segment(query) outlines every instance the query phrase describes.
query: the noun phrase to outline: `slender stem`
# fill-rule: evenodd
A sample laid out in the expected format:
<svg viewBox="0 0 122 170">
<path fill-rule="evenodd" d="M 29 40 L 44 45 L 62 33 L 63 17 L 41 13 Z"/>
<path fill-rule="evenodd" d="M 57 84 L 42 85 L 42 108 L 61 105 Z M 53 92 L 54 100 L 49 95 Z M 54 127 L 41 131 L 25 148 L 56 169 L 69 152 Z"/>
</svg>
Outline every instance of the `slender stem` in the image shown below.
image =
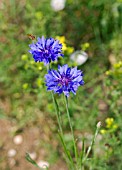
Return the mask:
<svg viewBox="0 0 122 170">
<path fill-rule="evenodd" d="M 79 165 L 80 169 L 78 170 L 82 170 L 82 164 L 85 153 L 85 140 L 83 138 L 82 143 L 82 150 L 80 154 L 80 158 Z"/>
<path fill-rule="evenodd" d="M 53 92 L 51 92 L 54 105 L 55 105 L 55 110 L 57 114 L 56 114 L 59 127 L 59 129 L 61 133 L 62 135 L 63 133 L 62 127 L 60 121 L 61 123 L 60 113 L 59 109 L 58 104 L 54 96 Z"/>
<path fill-rule="evenodd" d="M 78 154 L 76 146 L 74 134 L 73 130 L 70 116 L 68 106 L 68 100 L 66 96 L 65 95 L 65 99 L 66 107 L 67 115 L 69 123 L 70 128 L 72 135 L 74 148 L 75 155 L 76 161 L 77 163 L 78 158 Z"/>
<path fill-rule="evenodd" d="M 94 144 L 99 131 L 100 127 L 100 126 L 97 125 L 97 127 L 94 135 L 92 140 L 91 144 L 88 149 L 85 157 L 83 161 L 84 163 L 86 161 L 89 155 L 92 148 Z"/>
<path fill-rule="evenodd" d="M 70 162 L 72 166 L 73 168 L 74 166 L 74 164 L 71 156 L 67 148 L 65 143 L 64 138 L 63 130 L 61 124 L 60 112 L 58 104 L 56 100 L 53 92 L 50 93 L 52 93 L 52 97 L 55 107 L 57 119 L 59 128 L 59 136 L 61 140 L 62 144 L 64 148 L 65 153 Z"/>
</svg>

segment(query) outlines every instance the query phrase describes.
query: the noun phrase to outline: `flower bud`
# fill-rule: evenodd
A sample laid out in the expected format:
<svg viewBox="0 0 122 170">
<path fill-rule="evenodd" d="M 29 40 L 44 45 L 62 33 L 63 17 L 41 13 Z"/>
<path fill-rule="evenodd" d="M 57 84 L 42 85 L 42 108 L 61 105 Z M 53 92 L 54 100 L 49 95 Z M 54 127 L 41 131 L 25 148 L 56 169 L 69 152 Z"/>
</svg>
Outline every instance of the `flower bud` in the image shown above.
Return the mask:
<svg viewBox="0 0 122 170">
<path fill-rule="evenodd" d="M 101 127 L 101 123 L 100 120 L 97 124 L 97 128 L 100 128 Z"/>
</svg>

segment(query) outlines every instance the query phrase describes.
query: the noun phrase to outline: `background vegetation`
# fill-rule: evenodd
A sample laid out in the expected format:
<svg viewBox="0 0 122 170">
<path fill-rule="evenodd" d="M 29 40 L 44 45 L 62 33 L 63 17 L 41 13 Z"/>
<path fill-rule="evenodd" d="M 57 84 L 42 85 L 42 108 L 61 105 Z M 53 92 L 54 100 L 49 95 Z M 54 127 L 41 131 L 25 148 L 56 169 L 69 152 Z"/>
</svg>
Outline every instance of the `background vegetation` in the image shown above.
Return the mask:
<svg viewBox="0 0 122 170">
<path fill-rule="evenodd" d="M 82 147 L 81 139 L 85 136 L 86 142 L 86 146 L 88 146 L 97 122 L 102 120 L 102 125 L 101 132 L 98 137 L 94 150 L 91 154 L 92 160 L 90 159 L 86 169 L 99 170 L 121 170 L 122 168 L 122 118 L 121 114 L 122 110 L 122 0 L 91 0 L 87 1 L 83 0 L 67 0 L 64 9 L 60 11 L 54 11 L 50 4 L 50 0 L 43 0 L 39 1 L 35 0 L 13 0 L 7 1 L 1 0 L 0 3 L 0 85 L 0 135 L 0 170 L 7 170 L 12 169 L 18 170 L 35 169 L 24 158 L 26 152 L 36 153 L 36 161 L 44 160 L 50 163 L 50 169 L 54 170 L 58 168 L 65 170 L 67 169 L 62 156 L 62 150 L 58 139 L 55 112 L 50 93 L 46 91 L 43 78 L 46 71 L 42 63 L 34 63 L 32 57 L 28 52 L 29 46 L 32 42 L 27 36 L 28 32 L 37 36 L 56 37 L 63 41 L 65 47 L 64 50 L 65 58 L 59 60 L 60 64 L 68 63 L 71 67 L 78 64 L 70 60 L 70 56 L 73 51 L 80 50 L 86 51 L 89 57 L 86 63 L 77 67 L 83 70 L 85 85 L 79 89 L 76 96 L 71 95 L 70 100 L 70 111 L 79 149 Z M 66 140 L 69 148 L 72 148 L 70 141 L 69 129 L 63 104 L 62 97 L 57 96 L 62 114 Z M 23 139 L 22 143 L 16 146 L 13 140 L 16 135 L 21 135 Z M 12 148 L 18 151 L 14 157 L 9 157 L 7 152 Z M 57 63 L 54 64 L 54 68 L 57 64 Z"/>
</svg>

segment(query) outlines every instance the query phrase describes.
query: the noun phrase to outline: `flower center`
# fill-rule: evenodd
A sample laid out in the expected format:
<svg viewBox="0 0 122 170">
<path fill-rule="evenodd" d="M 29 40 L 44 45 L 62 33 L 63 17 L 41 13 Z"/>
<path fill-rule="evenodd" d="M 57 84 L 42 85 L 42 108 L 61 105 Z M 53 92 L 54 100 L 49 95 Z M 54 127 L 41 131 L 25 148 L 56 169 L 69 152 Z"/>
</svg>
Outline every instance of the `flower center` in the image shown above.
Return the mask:
<svg viewBox="0 0 122 170">
<path fill-rule="evenodd" d="M 66 77 L 62 77 L 59 82 L 60 85 L 64 85 L 68 86 L 68 85 L 70 81 L 70 79 Z"/>
<path fill-rule="evenodd" d="M 48 50 L 45 50 L 45 53 L 48 54 Z"/>
</svg>

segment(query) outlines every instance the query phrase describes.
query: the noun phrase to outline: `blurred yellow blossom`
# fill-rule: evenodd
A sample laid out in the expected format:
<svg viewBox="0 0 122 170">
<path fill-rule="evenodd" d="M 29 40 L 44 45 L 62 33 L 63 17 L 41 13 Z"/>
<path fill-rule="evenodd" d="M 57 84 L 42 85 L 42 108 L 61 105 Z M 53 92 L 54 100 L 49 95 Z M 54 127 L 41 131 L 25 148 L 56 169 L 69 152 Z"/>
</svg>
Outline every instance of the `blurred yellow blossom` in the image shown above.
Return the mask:
<svg viewBox="0 0 122 170">
<path fill-rule="evenodd" d="M 65 36 L 56 36 L 56 40 L 57 38 L 60 42 L 61 43 L 65 43 L 66 39 L 65 40 Z"/>
<path fill-rule="evenodd" d="M 24 83 L 22 87 L 24 88 L 22 89 L 27 89 L 28 87 L 28 83 Z"/>
<path fill-rule="evenodd" d="M 106 127 L 109 128 L 113 125 L 114 121 L 114 119 L 112 118 L 108 118 L 104 121 L 106 122 Z"/>
<path fill-rule="evenodd" d="M 39 11 L 35 13 L 35 15 L 36 19 L 40 20 L 41 18 L 42 20 L 43 14 L 41 11 Z"/>
<path fill-rule="evenodd" d="M 67 50 L 67 46 L 65 42 L 66 41 L 65 36 L 56 36 L 56 39 L 58 39 L 62 45 L 62 50 L 65 51 Z"/>
<path fill-rule="evenodd" d="M 115 130 L 119 127 L 118 126 L 115 122 L 113 118 L 108 118 L 104 121 L 106 121 L 106 128 L 113 130 Z"/>
<path fill-rule="evenodd" d="M 113 129 L 117 129 L 118 127 L 117 123 L 116 125 L 115 123 L 113 126 Z"/>
<path fill-rule="evenodd" d="M 38 70 L 42 70 L 43 68 L 43 63 L 41 62 L 37 62 L 35 63 L 36 65 Z"/>
<path fill-rule="evenodd" d="M 102 129 L 100 130 L 101 134 L 106 134 L 107 131 L 104 129 Z"/>
<path fill-rule="evenodd" d="M 40 66 L 38 66 L 38 70 L 42 70 L 42 67 Z"/>
<path fill-rule="evenodd" d="M 122 61 L 118 61 L 120 62 L 114 64 L 114 68 L 116 68 L 114 69 L 122 67 Z"/>
<path fill-rule="evenodd" d="M 65 51 L 67 50 L 67 47 L 65 43 L 62 43 L 62 50 Z"/>
<path fill-rule="evenodd" d="M 122 61 L 118 61 L 120 62 L 114 64 L 113 67 L 114 68 L 110 70 L 110 74 L 113 76 L 117 77 L 120 76 L 121 78 L 122 70 Z"/>
<path fill-rule="evenodd" d="M 88 49 L 90 46 L 91 45 L 87 42 L 81 45 L 81 49 L 84 51 Z"/>
<path fill-rule="evenodd" d="M 105 72 L 106 75 L 110 75 L 110 72 L 112 71 L 109 70 Z"/>
<path fill-rule="evenodd" d="M 105 129 L 103 129 L 99 132 L 101 132 L 101 134 L 109 133 L 113 133 L 117 130 L 118 126 L 115 122 L 113 118 L 108 118 L 110 117 L 106 118 L 105 123 L 106 121 L 106 125 Z"/>
<path fill-rule="evenodd" d="M 43 81 L 39 78 L 37 78 L 36 83 L 38 87 L 41 87 L 43 83 Z"/>
<path fill-rule="evenodd" d="M 29 57 L 25 54 L 24 53 L 21 57 L 22 60 L 27 60 L 28 58 Z"/>
<path fill-rule="evenodd" d="M 69 54 L 73 53 L 74 49 L 73 47 L 67 47 L 67 53 Z"/>
<path fill-rule="evenodd" d="M 30 60 L 30 64 L 33 65 L 35 64 L 34 60 Z"/>
</svg>

